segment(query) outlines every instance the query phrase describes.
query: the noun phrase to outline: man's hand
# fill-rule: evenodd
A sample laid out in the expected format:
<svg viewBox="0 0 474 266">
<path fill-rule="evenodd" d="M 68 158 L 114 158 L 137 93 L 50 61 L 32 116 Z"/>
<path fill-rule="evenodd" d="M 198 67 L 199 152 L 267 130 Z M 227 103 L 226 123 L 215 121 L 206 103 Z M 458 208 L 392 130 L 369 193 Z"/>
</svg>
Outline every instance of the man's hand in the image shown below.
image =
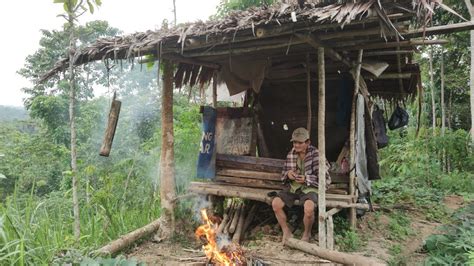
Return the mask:
<svg viewBox="0 0 474 266">
<path fill-rule="evenodd" d="M 296 180 L 297 176 L 298 176 L 293 170 L 289 170 L 287 175 L 290 180 Z"/>
<path fill-rule="evenodd" d="M 306 182 L 306 178 L 305 175 L 297 175 L 295 180 L 297 183 L 304 184 Z"/>
</svg>

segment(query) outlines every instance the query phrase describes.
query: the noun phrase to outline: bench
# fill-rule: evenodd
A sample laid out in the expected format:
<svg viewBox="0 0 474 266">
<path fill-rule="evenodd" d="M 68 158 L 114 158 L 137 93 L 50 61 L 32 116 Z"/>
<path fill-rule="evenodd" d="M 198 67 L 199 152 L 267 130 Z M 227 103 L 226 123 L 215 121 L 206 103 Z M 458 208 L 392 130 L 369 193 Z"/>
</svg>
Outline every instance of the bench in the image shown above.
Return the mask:
<svg viewBox="0 0 474 266">
<path fill-rule="evenodd" d="M 279 159 L 221 154 L 217 154 L 216 161 L 216 176 L 214 180 L 207 182 L 192 182 L 188 190 L 194 193 L 220 196 L 227 197 L 239 197 L 239 198 L 259 201 L 270 204 L 273 198 L 267 194 L 273 191 L 280 191 L 284 187 L 281 181 L 281 174 L 284 164 L 284 160 Z M 332 183 L 326 193 L 326 206 L 331 207 L 346 208 L 354 202 L 354 196 L 347 194 L 348 176 L 330 172 Z M 301 204 L 297 201 L 296 204 Z"/>
</svg>

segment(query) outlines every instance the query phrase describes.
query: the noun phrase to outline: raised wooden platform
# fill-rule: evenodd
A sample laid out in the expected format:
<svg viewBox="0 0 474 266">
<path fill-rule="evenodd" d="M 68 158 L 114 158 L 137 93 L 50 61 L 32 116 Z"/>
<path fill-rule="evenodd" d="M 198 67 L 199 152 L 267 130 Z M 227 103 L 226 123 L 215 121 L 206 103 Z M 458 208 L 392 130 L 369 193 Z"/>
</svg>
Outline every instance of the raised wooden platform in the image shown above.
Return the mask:
<svg viewBox="0 0 474 266">
<path fill-rule="evenodd" d="M 280 191 L 276 189 L 254 188 L 222 184 L 211 182 L 191 182 L 190 186 L 188 190 L 194 193 L 206 195 L 212 195 L 228 197 L 235 197 L 263 202 L 271 204 L 273 197 L 268 196 L 268 193 L 274 191 Z M 365 204 L 352 204 L 353 196 L 348 195 L 330 194 L 326 194 L 326 206 L 332 208 L 344 208 L 355 207 L 366 208 Z M 301 203 L 296 202 L 296 206 Z"/>
</svg>

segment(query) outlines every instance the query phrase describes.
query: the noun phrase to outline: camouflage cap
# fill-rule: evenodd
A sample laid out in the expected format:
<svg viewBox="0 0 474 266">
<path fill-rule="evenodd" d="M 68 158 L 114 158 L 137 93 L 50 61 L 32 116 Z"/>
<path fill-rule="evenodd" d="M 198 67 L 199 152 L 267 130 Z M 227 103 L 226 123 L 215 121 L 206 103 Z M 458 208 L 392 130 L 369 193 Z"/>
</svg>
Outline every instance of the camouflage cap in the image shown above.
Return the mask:
<svg viewBox="0 0 474 266">
<path fill-rule="evenodd" d="M 299 142 L 304 142 L 309 139 L 309 133 L 306 128 L 301 127 L 296 129 L 295 129 L 292 134 L 292 138 L 291 138 L 290 142 L 296 141 Z"/>
</svg>

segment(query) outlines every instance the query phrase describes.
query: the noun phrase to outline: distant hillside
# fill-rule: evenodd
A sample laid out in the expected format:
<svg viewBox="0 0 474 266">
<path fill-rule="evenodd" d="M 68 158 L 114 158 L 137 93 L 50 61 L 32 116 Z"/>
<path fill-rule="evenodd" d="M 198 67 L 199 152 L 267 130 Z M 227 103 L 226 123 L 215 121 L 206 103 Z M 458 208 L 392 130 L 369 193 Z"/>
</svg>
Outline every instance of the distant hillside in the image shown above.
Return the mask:
<svg viewBox="0 0 474 266">
<path fill-rule="evenodd" d="M 28 115 L 27 111 L 23 107 L 9 106 L 4 106 L 0 105 L 0 122 L 9 121 L 21 120 L 25 120 L 28 119 Z"/>
</svg>

